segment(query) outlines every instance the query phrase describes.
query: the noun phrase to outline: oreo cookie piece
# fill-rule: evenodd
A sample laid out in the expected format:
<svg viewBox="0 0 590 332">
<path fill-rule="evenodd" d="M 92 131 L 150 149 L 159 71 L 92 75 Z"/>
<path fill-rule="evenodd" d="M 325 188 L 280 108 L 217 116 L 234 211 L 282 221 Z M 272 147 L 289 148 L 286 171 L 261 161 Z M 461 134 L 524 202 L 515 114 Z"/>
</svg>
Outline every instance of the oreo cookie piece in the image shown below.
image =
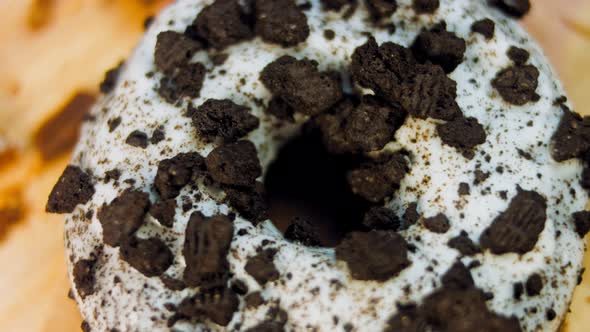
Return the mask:
<svg viewBox="0 0 590 332">
<path fill-rule="evenodd" d="M 487 18 L 480 20 L 473 23 L 471 27 L 471 30 L 482 35 L 487 39 L 489 40 L 493 38 L 494 37 L 495 29 L 495 25 L 494 21 L 488 18 Z"/>
<path fill-rule="evenodd" d="M 310 33 L 306 15 L 302 11 L 296 4 L 294 0 L 255 0 L 255 11 L 256 21 L 255 30 L 257 35 L 261 36 L 264 41 L 281 45 L 285 47 L 291 47 L 303 42 L 307 39 Z"/>
<path fill-rule="evenodd" d="M 108 204 L 104 204 L 100 209 L 97 216 L 102 226 L 102 230 L 104 243 L 117 248 L 122 242 L 135 233 L 144 222 L 144 218 L 148 211 L 150 206 L 149 195 L 144 192 L 133 190 L 127 190 Z"/>
<path fill-rule="evenodd" d="M 171 251 L 163 241 L 157 238 L 141 239 L 133 236 L 124 240 L 121 244 L 120 252 L 121 258 L 138 271 L 148 277 L 153 277 L 162 275 L 172 264 L 174 257 Z"/>
<path fill-rule="evenodd" d="M 421 14 L 431 14 L 435 12 L 439 7 L 440 5 L 440 1 L 438 0 L 413 0 L 412 3 L 412 7 L 416 13 Z"/>
<path fill-rule="evenodd" d="M 276 281 L 280 276 L 280 275 L 274 264 L 274 258 L 277 252 L 276 249 L 266 249 L 254 256 L 249 259 L 245 266 L 245 271 L 255 279 L 260 285 L 264 285 L 268 282 Z"/>
<path fill-rule="evenodd" d="M 200 172 L 204 166 L 205 160 L 201 155 L 195 152 L 189 153 L 181 153 L 170 159 L 163 160 L 159 163 L 158 168 L 154 182 L 154 186 L 161 199 L 165 200 L 177 197 L 184 186 L 188 184 L 192 177 Z"/>
<path fill-rule="evenodd" d="M 346 237 L 336 248 L 336 259 L 346 262 L 353 278 L 359 280 L 369 280 L 384 281 L 396 276 L 411 264 L 407 256 L 408 251 L 408 247 L 405 239 L 395 232 L 389 231 L 371 231 L 367 233 L 355 232 L 349 233 Z"/>
<path fill-rule="evenodd" d="M 546 199 L 539 194 L 533 191 L 525 191 L 519 188 L 518 194 L 512 200 L 508 208 L 495 219 L 489 228 L 484 231 L 480 238 L 480 243 L 483 248 L 488 249 L 494 254 L 499 255 L 510 253 L 525 254 L 533 249 L 540 235 L 544 228 L 547 217 L 546 213 L 547 205 Z"/>
<path fill-rule="evenodd" d="M 185 299 L 178 305 L 177 313 L 182 317 L 200 319 L 207 319 L 218 325 L 227 326 L 230 322 L 234 314 L 239 309 L 239 299 L 235 292 L 229 288 L 225 287 L 209 288 L 201 289 L 196 295 Z"/>
<path fill-rule="evenodd" d="M 192 24 L 187 30 L 186 34 L 195 39 L 202 39 L 209 45 L 216 48 L 222 49 L 226 47 L 251 38 L 255 35 L 249 22 L 249 18 L 237 0 L 215 0 L 212 4 L 204 8 L 198 15 Z"/>
<path fill-rule="evenodd" d="M 444 69 L 446 73 L 451 73 L 463 62 L 466 45 L 465 40 L 456 36 L 455 34 L 446 30 L 446 23 L 443 22 L 436 25 L 427 31 L 422 31 L 415 40 L 411 48 L 413 53 L 417 60 L 423 63 L 427 61 L 439 65 Z"/>
<path fill-rule="evenodd" d="M 513 17 L 517 18 L 521 18 L 527 14 L 531 10 L 531 5 L 529 0 L 488 0 L 492 5 L 502 10 L 506 14 Z"/>
<path fill-rule="evenodd" d="M 73 279 L 78 295 L 83 299 L 90 295 L 94 294 L 95 290 L 95 285 L 96 281 L 95 274 L 95 270 L 97 261 L 95 257 L 91 259 L 83 259 L 79 260 L 74 264 L 73 273 Z"/>
<path fill-rule="evenodd" d="M 227 99 L 220 100 L 216 99 L 209 99 L 195 110 L 190 111 L 193 124 L 201 136 L 210 141 L 220 138 L 225 142 L 234 142 L 258 127 L 260 122 L 254 115 L 250 114 L 250 109 L 244 106 L 239 105 Z"/>
<path fill-rule="evenodd" d="M 387 156 L 383 156 L 376 160 L 364 164 L 358 169 L 353 170 L 348 173 L 348 181 L 353 192 L 370 202 L 376 203 L 380 203 L 395 192 L 408 171 L 408 164 L 404 155 L 398 153 Z"/>
<path fill-rule="evenodd" d="M 539 71 L 534 65 L 517 65 L 501 70 L 492 81 L 492 85 L 506 102 L 514 105 L 521 106 L 529 102 L 538 102 L 539 96 L 536 91 L 538 85 Z"/>
<path fill-rule="evenodd" d="M 250 186 L 254 185 L 257 178 L 263 174 L 257 154 L 256 148 L 252 142 L 243 140 L 238 142 L 224 145 L 213 150 L 207 157 L 205 161 L 208 170 L 211 177 L 216 181 L 223 184 L 237 186 Z"/>
<path fill-rule="evenodd" d="M 91 199 L 95 192 L 91 177 L 81 169 L 79 167 L 70 165 L 66 167 L 50 194 L 48 200 L 46 207 L 46 212 L 51 213 L 60 213 L 60 214 L 73 212 L 77 205 L 86 203 Z"/>
</svg>

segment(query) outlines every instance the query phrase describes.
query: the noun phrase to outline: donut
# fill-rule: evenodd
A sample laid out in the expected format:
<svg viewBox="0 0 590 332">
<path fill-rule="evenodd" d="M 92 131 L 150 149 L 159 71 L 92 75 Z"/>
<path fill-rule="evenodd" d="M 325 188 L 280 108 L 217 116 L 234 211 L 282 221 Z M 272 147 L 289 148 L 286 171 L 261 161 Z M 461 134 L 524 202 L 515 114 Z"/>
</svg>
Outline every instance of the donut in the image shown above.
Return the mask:
<svg viewBox="0 0 590 332">
<path fill-rule="evenodd" d="M 80 141 L 67 168 L 48 197 L 47 212 L 66 214 L 65 243 L 73 294 L 83 316 L 84 331 L 557 331 L 563 322 L 576 285 L 582 276 L 583 238 L 590 228 L 590 214 L 584 211 L 590 186 L 590 121 L 574 112 L 561 84 L 541 49 L 516 21 L 530 10 L 530 1 L 392 0 L 251 0 L 177 0 L 152 21 L 134 54 L 105 75 L 101 96 L 83 124 Z"/>
</svg>

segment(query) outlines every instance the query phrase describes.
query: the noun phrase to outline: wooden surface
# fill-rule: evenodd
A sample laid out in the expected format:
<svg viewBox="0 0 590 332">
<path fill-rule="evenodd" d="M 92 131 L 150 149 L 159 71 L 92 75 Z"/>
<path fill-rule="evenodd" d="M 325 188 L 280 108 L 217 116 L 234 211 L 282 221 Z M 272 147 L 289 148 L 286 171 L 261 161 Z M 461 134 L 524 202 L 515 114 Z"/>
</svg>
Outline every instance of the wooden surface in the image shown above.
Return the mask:
<svg viewBox="0 0 590 332">
<path fill-rule="evenodd" d="M 62 217 L 47 215 L 43 212 L 48 192 L 67 163 L 68 152 L 75 140 L 77 124 L 94 95 L 106 69 L 114 66 L 129 53 L 141 34 L 143 18 L 157 11 L 166 0 L 0 0 L 0 95 L 0 271 L 0 331 L 80 331 L 80 318 L 74 302 L 67 298 L 69 284 L 66 275 L 63 248 Z M 590 115 L 590 0 L 533 0 L 533 13 L 523 22 L 544 46 L 565 83 L 578 112 Z M 590 331 L 590 273 L 576 292 L 565 330 L 569 332 Z M 590 257 L 585 263 L 590 268 Z"/>
</svg>

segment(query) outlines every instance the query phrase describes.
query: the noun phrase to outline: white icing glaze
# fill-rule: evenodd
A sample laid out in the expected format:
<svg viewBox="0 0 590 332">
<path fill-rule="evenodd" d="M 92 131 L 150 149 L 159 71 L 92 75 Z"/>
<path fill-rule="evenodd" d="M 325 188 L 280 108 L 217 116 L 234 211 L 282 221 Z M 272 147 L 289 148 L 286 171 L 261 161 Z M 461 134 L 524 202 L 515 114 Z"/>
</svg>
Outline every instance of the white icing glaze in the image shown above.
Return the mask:
<svg viewBox="0 0 590 332">
<path fill-rule="evenodd" d="M 238 216 L 234 230 L 247 229 L 248 235 L 234 237 L 228 257 L 232 272 L 247 284 L 251 291 L 261 290 L 265 300 L 278 301 L 289 316 L 287 330 L 301 331 L 310 326 L 322 331 L 341 331 L 348 322 L 359 331 L 381 331 L 390 317 L 396 313 L 396 303 L 417 302 L 440 286 L 440 278 L 458 257 L 458 252 L 447 247 L 448 240 L 465 230 L 474 241 L 508 205 L 519 184 L 524 189 L 538 191 L 548 199 L 548 219 L 535 249 L 522 256 L 511 254 L 499 256 L 486 253 L 463 259 L 465 265 L 476 259 L 483 264 L 472 271 L 476 286 L 495 295 L 488 303 L 490 310 L 508 316 L 517 315 L 524 331 L 556 331 L 566 312 L 581 265 L 584 245 L 573 229 L 570 214 L 584 209 L 588 196 L 578 183 L 582 167 L 578 160 L 558 163 L 551 158 L 549 144 L 562 114 L 552 101 L 564 94 L 560 82 L 536 43 L 516 23 L 486 5 L 486 1 L 442 0 L 441 7 L 434 16 L 424 15 L 416 19 L 409 0 L 398 0 L 399 8 L 393 16 L 398 31 L 392 35 L 367 23 L 367 13 L 362 5 L 348 21 L 340 20 L 341 14 L 321 11 L 318 0 L 312 0 L 313 8 L 306 12 L 312 33 L 307 41 L 295 48 L 287 49 L 264 43 L 259 39 L 235 45 L 224 51 L 230 56 L 222 66 L 213 67 L 205 52 L 198 53 L 193 60 L 203 62 L 210 69 L 199 98 L 192 100 L 195 106 L 210 98 L 226 98 L 250 107 L 261 120 L 261 126 L 247 137 L 256 144 L 264 169 L 271 162 L 281 144 L 296 131 L 305 118 L 297 117 L 297 124 L 275 127 L 276 122 L 252 101 L 251 95 L 268 102 L 271 96 L 258 79 L 261 69 L 282 54 L 318 60 L 321 69 L 346 70 L 354 49 L 365 42 L 364 31 L 371 31 L 378 42 L 391 41 L 408 46 L 421 28 L 445 19 L 449 29 L 468 42 L 465 60 L 450 76 L 457 82 L 458 103 L 466 116 L 477 118 L 487 131 L 487 142 L 478 147 L 474 160 L 467 160 L 454 149 L 443 144 L 436 134 L 434 120 L 409 119 L 396 135 L 397 142 L 387 145 L 388 149 L 404 149 L 412 153 L 411 173 L 406 176 L 395 199 L 386 204 L 401 215 L 409 203 L 417 201 L 421 212 L 426 218 L 444 212 L 451 222 L 451 230 L 445 234 L 434 234 L 417 225 L 400 233 L 418 249 L 409 255 L 412 264 L 397 277 L 383 283 L 355 281 L 350 278 L 346 264 L 335 260 L 333 249 L 310 248 L 286 242 L 269 220 L 256 227 Z M 72 161 L 101 179 L 106 171 L 116 168 L 122 171 L 121 188 L 115 188 L 112 183 L 97 182 L 94 198 L 67 217 L 66 240 L 71 275 L 73 263 L 88 256 L 102 241 L 102 228 L 95 214 L 91 223 L 83 221 L 84 212 L 111 201 L 127 186 L 122 180 L 135 179 L 133 187 L 151 193 L 152 200 L 157 199 L 152 186 L 159 161 L 183 152 L 196 151 L 206 156 L 215 146 L 199 141 L 189 118 L 183 115 L 186 109 L 168 104 L 154 91 L 161 74 L 148 78 L 147 72 L 156 72 L 153 55 L 157 33 L 166 30 L 182 31 L 211 0 L 178 0 L 157 18 L 123 69 L 116 89 L 98 102 L 93 111 L 96 120 L 84 125 L 82 137 Z M 97 270 L 97 292 L 83 300 L 76 295 L 83 316 L 93 330 L 100 331 L 116 328 L 120 331 L 167 331 L 166 320 L 172 314 L 163 307 L 167 303 L 178 304 L 195 290 L 176 292 L 166 289 L 159 278 L 147 278 L 119 259 L 119 250 L 105 245 Z M 540 70 L 538 93 L 542 100 L 523 106 L 514 106 L 503 101 L 489 83 L 498 71 L 511 63 L 505 52 L 513 44 L 531 52 L 530 62 Z M 185 213 L 180 208 L 182 195 L 192 195 L 188 186 L 180 193 L 174 227 L 167 230 L 149 216 L 139 232 L 140 237 L 157 234 L 163 238 L 176 256 L 174 264 L 165 274 L 179 278 L 184 268 L 182 249 L 185 228 L 190 214 L 196 210 L 208 215 L 231 212 L 229 207 L 216 201 L 221 193 L 210 193 L 201 185 L 202 198 L 197 208 Z M 274 261 L 282 277 L 262 288 L 243 270 L 247 260 L 264 239 L 272 240 L 279 251 Z M 513 300 L 513 283 L 525 281 L 532 272 L 542 272 L 546 284 L 541 296 Z M 141 150 L 125 144 L 125 138 L 136 128 L 150 134 L 160 124 L 166 133 L 165 142 Z M 227 329 L 252 327 L 264 319 L 269 305 L 247 310 L 243 303 Z M 496 22 L 496 36 L 489 41 L 469 30 L 472 22 L 488 17 Z M 460 182 L 473 183 L 475 165 L 492 174 L 482 185 L 471 187 L 471 196 L 459 197 L 458 190 Z M 207 326 L 178 322 L 173 329 L 181 331 L 201 331 Z M 120 116 L 123 123 L 110 134 L 107 121 Z M 534 158 L 530 161 L 518 156 L 517 148 L 530 152 Z M 557 314 L 556 320 L 546 321 L 546 308 L 553 308 Z M 331 42 L 324 38 L 324 29 L 332 29 L 337 35 Z M 507 191 L 508 200 L 500 199 L 499 191 Z M 536 314 L 526 313 L 531 306 L 539 309 Z M 495 172 L 497 166 L 504 166 L 504 174 Z M 211 324 L 212 330 L 226 330 Z M 492 158 L 485 162 L 484 152 Z M 343 287 L 334 287 L 335 279 Z M 333 316 L 340 317 L 335 326 Z M 242 77 L 246 83 L 239 88 Z"/>
</svg>

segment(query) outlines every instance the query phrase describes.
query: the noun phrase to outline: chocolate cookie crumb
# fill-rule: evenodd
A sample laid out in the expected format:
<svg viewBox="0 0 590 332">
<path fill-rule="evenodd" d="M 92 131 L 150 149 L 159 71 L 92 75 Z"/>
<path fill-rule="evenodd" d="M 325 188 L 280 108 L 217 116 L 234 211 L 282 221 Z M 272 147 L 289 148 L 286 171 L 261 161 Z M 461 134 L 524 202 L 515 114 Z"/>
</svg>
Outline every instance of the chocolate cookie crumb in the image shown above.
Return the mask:
<svg viewBox="0 0 590 332">
<path fill-rule="evenodd" d="M 431 14 L 435 12 L 439 7 L 440 5 L 440 1 L 438 0 L 413 0 L 412 5 L 412 7 L 416 13 L 421 14 Z"/>
<path fill-rule="evenodd" d="M 401 223 L 399 219 L 394 211 L 388 208 L 384 207 L 373 207 L 365 214 L 362 225 L 371 230 L 383 230 L 396 231 L 400 229 Z"/>
<path fill-rule="evenodd" d="M 285 239 L 295 242 L 301 243 L 302 245 L 309 246 L 313 247 L 320 246 L 320 242 L 319 235 L 316 229 L 310 222 L 303 218 L 296 218 L 288 227 L 285 233 Z"/>
<path fill-rule="evenodd" d="M 544 228 L 547 217 L 546 213 L 547 205 L 546 199 L 536 192 L 530 191 L 525 191 L 519 188 L 518 194 L 511 202 L 507 210 L 501 213 L 493 222 L 491 226 L 484 231 L 480 238 L 480 243 L 483 248 L 490 249 L 492 253 L 499 255 L 510 253 L 524 254 L 533 249 L 540 235 Z"/>
<path fill-rule="evenodd" d="M 327 29 L 325 30 L 324 31 L 324 38 L 328 40 L 332 40 L 334 39 L 336 35 L 334 31 L 335 30 Z"/>
<path fill-rule="evenodd" d="M 145 133 L 138 130 L 135 130 L 128 136 L 125 143 L 131 146 L 146 149 L 148 145 L 148 137 Z"/>
<path fill-rule="evenodd" d="M 515 46 L 511 46 L 508 51 L 507 54 L 510 59 L 517 65 L 524 65 L 528 60 L 530 56 L 530 53 L 524 49 Z"/>
<path fill-rule="evenodd" d="M 249 259 L 245 266 L 245 271 L 253 277 L 260 285 L 264 285 L 268 282 L 276 281 L 280 276 L 278 271 L 275 266 L 273 261 L 277 251 L 276 249 L 267 249 L 254 256 Z"/>
<path fill-rule="evenodd" d="M 481 250 L 469 237 L 466 233 L 462 233 L 462 234 L 458 236 L 451 239 L 448 244 L 450 248 L 455 249 L 465 256 L 472 256 L 477 254 L 481 252 Z"/>
<path fill-rule="evenodd" d="M 92 330 L 88 322 L 87 321 L 83 321 L 81 324 L 81 328 L 82 332 L 92 332 Z"/>
<path fill-rule="evenodd" d="M 264 41 L 281 45 L 284 47 L 291 47 L 303 42 L 308 38 L 310 31 L 307 21 L 307 17 L 297 5 L 294 0 L 255 0 L 255 8 L 256 20 L 255 31 Z"/>
<path fill-rule="evenodd" d="M 183 254 L 186 262 L 186 266 L 183 277 L 186 284 L 191 287 L 212 287 L 225 286 L 229 269 L 229 264 L 227 260 L 230 245 L 232 240 L 234 227 L 232 223 L 227 216 L 222 215 L 218 215 L 211 217 L 205 217 L 200 212 L 196 212 L 191 215 L 185 234 L 185 240 L 183 250 Z"/>
<path fill-rule="evenodd" d="M 337 259 L 346 262 L 353 278 L 359 280 L 368 280 L 385 281 L 396 276 L 411 264 L 407 256 L 408 248 L 407 244 L 404 238 L 395 232 L 389 231 L 371 231 L 367 233 L 355 232 L 349 233 L 346 237 L 336 248 L 336 255 Z"/>
<path fill-rule="evenodd" d="M 561 119 L 557 129 L 552 139 L 553 143 L 552 151 L 552 155 L 555 160 L 561 162 L 569 159 L 582 157 L 586 152 L 590 150 L 590 117 L 582 118 L 580 115 L 565 108 Z"/>
<path fill-rule="evenodd" d="M 159 164 L 154 183 L 155 189 L 163 200 L 174 198 L 178 196 L 182 188 L 190 181 L 193 174 L 198 173 L 204 166 L 204 158 L 196 152 L 190 153 L 181 153 L 171 159 L 162 160 Z"/>
<path fill-rule="evenodd" d="M 256 308 L 265 303 L 264 299 L 259 291 L 248 294 L 244 299 L 246 306 L 246 308 Z"/>
<path fill-rule="evenodd" d="M 352 4 L 357 0 L 320 0 L 320 1 L 325 9 L 329 10 L 333 10 L 337 11 L 341 10 L 344 6 Z"/>
<path fill-rule="evenodd" d="M 470 195 L 471 192 L 470 187 L 468 183 L 460 183 L 459 187 L 459 191 L 458 192 L 460 196 L 466 196 Z"/>
<path fill-rule="evenodd" d="M 159 201 L 152 206 L 149 211 L 149 214 L 153 216 L 157 220 L 165 227 L 172 227 L 174 222 L 175 213 L 176 205 L 176 199 L 169 199 L 167 200 Z"/>
<path fill-rule="evenodd" d="M 326 110 L 335 104 L 342 96 L 342 91 L 339 78 L 334 73 L 326 73 L 320 72 L 317 68 L 317 62 L 306 59 L 302 60 L 298 60 L 289 56 L 282 56 L 265 67 L 261 73 L 260 78 L 262 82 L 275 96 L 281 98 L 296 111 L 308 115 L 316 115 Z"/>
<path fill-rule="evenodd" d="M 442 213 L 430 218 L 425 218 L 422 222 L 425 228 L 431 231 L 432 232 L 442 234 L 446 233 L 450 228 L 450 223 L 448 219 L 445 215 Z"/>
<path fill-rule="evenodd" d="M 521 18 L 527 14 L 530 10 L 531 6 L 529 0 L 490 0 L 489 2 L 494 6 L 499 8 L 506 14 L 513 17 L 517 18 Z"/>
<path fill-rule="evenodd" d="M 160 96 L 168 102 L 172 104 L 176 103 L 179 99 L 186 97 L 195 98 L 199 96 L 205 78 L 206 70 L 205 66 L 200 63 L 190 63 L 176 69 L 173 74 L 167 75 L 160 80 L 160 84 L 157 90 Z"/>
<path fill-rule="evenodd" d="M 189 38 L 181 33 L 170 31 L 165 31 L 158 34 L 155 51 L 155 63 L 157 68 L 162 72 L 166 74 L 173 74 L 178 68 L 182 68 L 189 63 L 195 53 L 203 48 L 203 45 L 199 42 Z"/>
<path fill-rule="evenodd" d="M 230 288 L 218 287 L 219 288 L 202 289 L 194 296 L 183 300 L 178 307 L 178 313 L 189 318 L 205 318 L 210 320 L 214 323 L 223 326 L 227 326 L 232 319 L 233 315 L 239 309 L 239 300 L 236 294 Z"/>
<path fill-rule="evenodd" d="M 186 284 L 183 281 L 175 279 L 166 275 L 161 275 L 160 278 L 165 287 L 171 290 L 176 291 L 181 291 L 187 288 Z"/>
<path fill-rule="evenodd" d="M 407 208 L 404 214 L 403 219 L 403 228 L 406 229 L 413 225 L 417 223 L 420 218 L 420 215 L 417 210 L 418 206 L 417 203 L 411 203 Z"/>
<path fill-rule="evenodd" d="M 366 4 L 369 12 L 373 19 L 378 20 L 383 19 L 389 17 L 395 13 L 398 7 L 397 0 L 366 0 Z"/>
<path fill-rule="evenodd" d="M 73 269 L 73 274 L 74 282 L 78 295 L 83 299 L 90 295 L 94 294 L 95 290 L 95 273 L 96 259 L 84 259 L 76 262 Z"/>
<path fill-rule="evenodd" d="M 268 219 L 268 206 L 266 194 L 263 184 L 257 181 L 253 188 L 251 187 L 229 187 L 225 189 L 229 205 L 233 208 L 245 218 L 257 223 Z"/>
<path fill-rule="evenodd" d="M 482 125 L 474 118 L 468 118 L 460 117 L 452 121 L 442 124 L 437 125 L 437 132 L 444 143 L 460 150 L 470 150 L 486 142 L 486 133 Z"/>
<path fill-rule="evenodd" d="M 529 277 L 526 282 L 526 287 L 527 295 L 530 296 L 536 296 L 540 294 L 543 288 L 543 281 L 541 277 L 538 273 L 535 273 L 530 276 Z"/>
<path fill-rule="evenodd" d="M 121 243 L 120 253 L 123 260 L 141 273 L 148 277 L 153 277 L 161 275 L 168 269 L 174 260 L 174 256 L 170 250 L 163 241 L 157 238 L 141 239 L 134 237 L 130 237 Z"/>
<path fill-rule="evenodd" d="M 139 191 L 127 190 L 108 204 L 104 204 L 99 211 L 97 216 L 102 226 L 104 243 L 116 248 L 128 237 L 135 233 L 143 223 L 146 214 L 150 206 L 149 194 Z"/>
<path fill-rule="evenodd" d="M 247 294 L 248 292 L 248 288 L 247 284 L 243 281 L 239 279 L 236 279 L 232 281 L 231 285 L 231 289 L 237 294 L 242 296 Z"/>
<path fill-rule="evenodd" d="M 587 235 L 590 230 L 590 212 L 586 211 L 581 211 L 583 212 L 578 212 L 573 214 L 573 218 L 576 232 L 577 232 L 580 237 L 583 238 Z"/>
<path fill-rule="evenodd" d="M 348 181 L 353 192 L 371 202 L 376 203 L 380 203 L 386 198 L 390 196 L 398 189 L 401 182 L 408 171 L 408 165 L 405 156 L 399 153 L 396 153 L 389 156 L 384 156 L 377 160 L 365 163 L 358 169 L 349 172 L 348 177 Z"/>
<path fill-rule="evenodd" d="M 359 104 L 355 106 L 349 100 L 345 100 L 337 105 L 333 110 L 333 114 L 323 114 L 317 120 L 322 132 L 324 142 L 327 148 L 333 153 L 358 152 L 368 152 L 380 150 L 388 143 L 394 139 L 395 132 L 403 125 L 406 117 L 406 113 L 400 109 L 391 106 L 383 100 L 377 97 L 369 95 L 364 95 Z"/>
<path fill-rule="evenodd" d="M 513 284 L 513 299 L 517 301 L 520 301 L 524 292 L 524 287 L 522 283 L 520 282 L 518 282 Z"/>
<path fill-rule="evenodd" d="M 122 61 L 114 68 L 106 72 L 105 75 L 104 80 L 101 82 L 100 87 L 100 92 L 104 94 L 108 94 L 108 93 L 112 92 L 116 85 L 117 84 L 120 73 L 121 70 L 124 64 L 124 62 Z"/>
<path fill-rule="evenodd" d="M 535 66 L 529 65 L 517 65 L 501 70 L 492 81 L 492 85 L 506 102 L 519 106 L 524 105 L 529 102 L 533 102 L 539 100 L 536 91 L 538 84 L 539 71 Z"/>
<path fill-rule="evenodd" d="M 156 145 L 162 141 L 165 140 L 165 132 L 161 129 L 155 129 L 150 139 L 150 143 Z"/>
<path fill-rule="evenodd" d="M 77 205 L 84 204 L 90 200 L 94 194 L 95 190 L 90 176 L 86 173 L 76 166 L 69 165 L 65 169 L 58 181 L 50 193 L 46 207 L 46 212 L 51 213 L 56 213 L 61 214 L 73 212 Z"/>
<path fill-rule="evenodd" d="M 464 54 L 466 50 L 466 45 L 465 40 L 456 36 L 454 33 L 447 31 L 445 22 L 436 25 L 428 31 L 422 31 L 415 40 L 411 48 L 416 59 L 422 63 L 429 61 L 442 67 L 446 73 L 450 73 L 454 71 L 459 64 L 463 62 Z"/>
<path fill-rule="evenodd" d="M 187 31 L 186 34 L 193 38 L 205 40 L 208 44 L 216 48 L 222 49 L 228 46 L 253 37 L 253 32 L 249 23 L 249 19 L 238 2 L 237 0 L 216 0 L 210 5 L 204 8 L 199 14 Z"/>
<path fill-rule="evenodd" d="M 109 119 L 107 123 L 109 128 L 109 132 L 111 133 L 116 130 L 117 127 L 121 124 L 122 120 L 122 118 L 120 117 Z"/>
<path fill-rule="evenodd" d="M 495 22 L 488 18 L 487 18 L 474 22 L 472 26 L 471 27 L 471 31 L 477 33 L 479 33 L 489 40 L 493 38 L 495 33 Z"/>
<path fill-rule="evenodd" d="M 551 309 L 547 309 L 546 313 L 546 317 L 548 321 L 553 321 L 556 317 L 557 316 L 555 311 L 554 310 L 550 308 Z"/>
<path fill-rule="evenodd" d="M 251 114 L 249 108 L 236 104 L 230 100 L 226 99 L 222 100 L 213 99 L 209 99 L 196 109 L 190 112 L 193 124 L 202 137 L 209 141 L 213 141 L 217 138 L 221 138 L 224 142 L 233 142 L 244 136 L 259 126 L 259 122 L 258 118 Z"/>
<path fill-rule="evenodd" d="M 262 171 L 257 154 L 256 148 L 252 142 L 248 141 L 237 141 L 239 142 L 224 145 L 213 150 L 206 158 L 206 166 L 211 176 L 214 180 L 223 184 L 239 186 L 252 186 L 258 177 L 262 175 Z"/>
</svg>

